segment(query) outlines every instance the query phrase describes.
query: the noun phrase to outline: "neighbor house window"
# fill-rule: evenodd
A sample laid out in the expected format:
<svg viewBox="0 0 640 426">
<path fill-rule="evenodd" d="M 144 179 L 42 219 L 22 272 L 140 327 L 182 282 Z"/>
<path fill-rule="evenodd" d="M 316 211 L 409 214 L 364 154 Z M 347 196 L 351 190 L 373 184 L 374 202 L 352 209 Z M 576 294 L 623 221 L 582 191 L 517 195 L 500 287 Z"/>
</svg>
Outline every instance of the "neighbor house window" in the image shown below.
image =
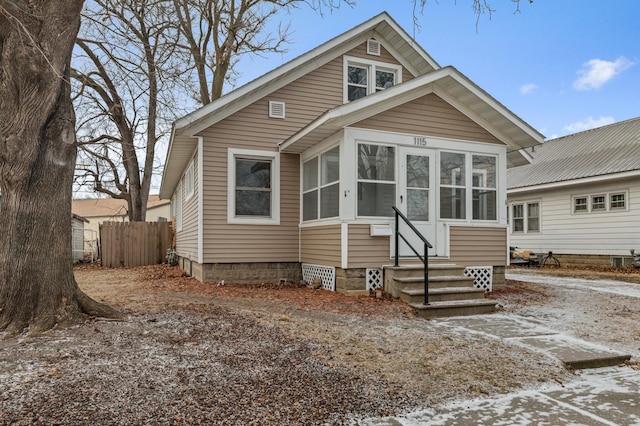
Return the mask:
<svg viewBox="0 0 640 426">
<path fill-rule="evenodd" d="M 595 195 L 591 197 L 591 211 L 605 211 L 606 209 L 606 196 L 604 195 Z"/>
<path fill-rule="evenodd" d="M 523 233 L 540 232 L 540 204 L 537 202 L 530 202 L 514 204 L 511 207 L 512 211 L 511 224 L 511 230 L 515 233 Z"/>
<path fill-rule="evenodd" d="M 497 199 L 496 180 L 496 157 L 477 155 L 472 155 L 472 184 L 473 206 L 473 220 L 496 220 L 497 213 L 496 208 Z"/>
<path fill-rule="evenodd" d="M 336 147 L 303 163 L 303 221 L 315 220 L 321 218 L 337 217 L 339 214 L 339 147 Z"/>
<path fill-rule="evenodd" d="M 359 58 L 345 57 L 345 102 L 349 102 L 366 96 L 393 86 L 401 82 L 401 66 L 363 59 Z"/>
<path fill-rule="evenodd" d="M 588 208 L 587 197 L 576 197 L 574 198 L 573 209 L 574 213 L 588 212 Z"/>
<path fill-rule="evenodd" d="M 513 226 L 512 228 L 512 232 L 524 232 L 524 204 L 516 204 L 512 206 L 512 222 Z"/>
<path fill-rule="evenodd" d="M 357 175 L 357 212 L 358 216 L 392 217 L 393 213 L 392 207 L 394 203 L 396 191 L 395 156 L 395 147 L 369 144 L 358 144 Z"/>
<path fill-rule="evenodd" d="M 279 157 L 277 153 L 271 152 L 229 149 L 228 154 L 229 173 L 228 180 L 228 222 L 233 223 L 279 224 Z"/>
<path fill-rule="evenodd" d="M 440 217 L 446 219 L 466 219 L 466 179 L 465 154 L 460 153 L 442 152 L 440 156 Z"/>
<path fill-rule="evenodd" d="M 527 203 L 527 232 L 540 232 L 540 216 L 539 203 L 535 202 L 536 203 Z"/>
<path fill-rule="evenodd" d="M 611 194 L 610 197 L 610 209 L 614 210 L 621 209 L 626 209 L 626 194 L 624 193 L 617 193 L 615 194 Z"/>
</svg>

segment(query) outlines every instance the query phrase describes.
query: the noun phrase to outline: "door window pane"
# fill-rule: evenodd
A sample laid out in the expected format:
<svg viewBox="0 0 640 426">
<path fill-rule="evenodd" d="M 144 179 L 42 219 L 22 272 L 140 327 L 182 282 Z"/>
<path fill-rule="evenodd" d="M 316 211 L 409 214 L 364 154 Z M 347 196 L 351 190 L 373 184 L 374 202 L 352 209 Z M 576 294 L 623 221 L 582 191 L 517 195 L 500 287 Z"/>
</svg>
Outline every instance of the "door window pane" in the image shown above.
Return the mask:
<svg viewBox="0 0 640 426">
<path fill-rule="evenodd" d="M 416 221 L 429 221 L 429 191 L 421 189 L 407 189 L 407 216 L 409 220 Z"/>
</svg>

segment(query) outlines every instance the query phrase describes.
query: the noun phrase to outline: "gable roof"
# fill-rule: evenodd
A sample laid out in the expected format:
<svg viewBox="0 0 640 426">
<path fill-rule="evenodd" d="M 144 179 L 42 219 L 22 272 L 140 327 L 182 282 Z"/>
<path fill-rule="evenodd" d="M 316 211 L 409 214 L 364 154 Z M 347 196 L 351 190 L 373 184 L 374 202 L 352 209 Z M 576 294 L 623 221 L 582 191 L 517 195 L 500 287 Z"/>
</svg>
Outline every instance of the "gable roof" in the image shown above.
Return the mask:
<svg viewBox="0 0 640 426">
<path fill-rule="evenodd" d="M 526 190 L 537 189 L 542 185 L 566 185 L 575 183 L 579 180 L 590 178 L 612 178 L 621 173 L 640 173 L 640 117 L 628 120 L 547 141 L 530 153 L 532 157 L 531 164 L 509 169 L 507 178 L 508 190 L 515 193 L 517 189 Z"/>
<path fill-rule="evenodd" d="M 517 165 L 527 163 L 520 153 L 521 149 L 542 143 L 543 136 L 476 85 L 454 67 L 448 66 L 381 91 L 331 109 L 284 142 L 280 144 L 281 152 L 300 153 L 333 134 L 342 128 L 428 94 L 435 93 L 488 131 L 510 148 L 508 158 L 510 165 Z"/>
<path fill-rule="evenodd" d="M 414 75 L 421 75 L 440 68 L 436 61 L 391 18 L 388 13 L 384 12 L 296 58 L 183 117 L 174 122 L 166 157 L 160 193 L 161 198 L 169 198 L 174 190 L 197 145 L 197 140 L 193 137 L 203 130 L 247 106 L 327 63 L 343 52 L 350 50 L 373 36 L 389 51 L 401 61 L 402 65 Z"/>
<path fill-rule="evenodd" d="M 100 198 L 98 199 L 84 199 L 72 201 L 72 213 L 86 218 L 97 217 L 104 217 L 121 218 L 127 216 L 127 200 L 110 198 Z M 149 195 L 147 209 L 151 209 L 160 206 L 168 205 L 169 200 L 161 200 L 158 195 Z"/>
</svg>

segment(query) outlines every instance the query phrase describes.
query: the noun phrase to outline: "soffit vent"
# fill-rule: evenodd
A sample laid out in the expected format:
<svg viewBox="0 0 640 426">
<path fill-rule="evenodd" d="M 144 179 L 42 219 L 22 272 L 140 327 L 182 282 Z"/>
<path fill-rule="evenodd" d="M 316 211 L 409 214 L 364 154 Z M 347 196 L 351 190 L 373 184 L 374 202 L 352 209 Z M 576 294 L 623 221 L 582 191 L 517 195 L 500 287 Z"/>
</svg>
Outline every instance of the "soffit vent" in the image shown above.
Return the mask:
<svg viewBox="0 0 640 426">
<path fill-rule="evenodd" d="M 283 102 L 269 101 L 269 117 L 272 118 L 277 118 L 284 119 L 285 117 L 285 103 Z"/>
<path fill-rule="evenodd" d="M 380 56 L 380 52 L 381 48 L 380 42 L 375 39 L 372 38 L 367 40 L 367 54 L 371 55 Z"/>
</svg>

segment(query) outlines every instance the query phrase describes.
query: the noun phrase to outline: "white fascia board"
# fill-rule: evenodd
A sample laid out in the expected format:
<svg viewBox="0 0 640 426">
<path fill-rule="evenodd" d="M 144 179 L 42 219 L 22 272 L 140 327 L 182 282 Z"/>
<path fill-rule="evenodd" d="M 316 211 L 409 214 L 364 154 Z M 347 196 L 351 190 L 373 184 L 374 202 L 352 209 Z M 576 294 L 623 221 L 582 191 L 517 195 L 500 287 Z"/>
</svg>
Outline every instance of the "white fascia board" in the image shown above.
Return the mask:
<svg viewBox="0 0 640 426">
<path fill-rule="evenodd" d="M 170 199 L 173 192 L 173 188 L 169 189 L 166 185 L 167 185 L 166 178 L 167 180 L 167 168 L 170 163 L 171 159 L 171 154 L 174 143 L 175 133 L 175 126 L 173 124 L 169 140 L 169 145 L 165 157 L 162 176 L 160 189 L 159 194 L 159 199 Z"/>
<path fill-rule="evenodd" d="M 498 112 L 531 137 L 541 143 L 544 141 L 544 136 L 513 113 L 507 108 L 487 93 L 454 67 L 449 66 L 445 68 L 451 70 L 450 75 L 459 83 L 475 95 L 492 108 Z"/>
<path fill-rule="evenodd" d="M 510 189 L 507 189 L 507 194 L 519 194 L 536 191 L 554 189 L 594 183 L 599 183 L 630 178 L 640 177 L 640 170 L 635 170 L 626 172 L 603 175 L 569 180 L 565 181 L 542 184 Z"/>
</svg>

